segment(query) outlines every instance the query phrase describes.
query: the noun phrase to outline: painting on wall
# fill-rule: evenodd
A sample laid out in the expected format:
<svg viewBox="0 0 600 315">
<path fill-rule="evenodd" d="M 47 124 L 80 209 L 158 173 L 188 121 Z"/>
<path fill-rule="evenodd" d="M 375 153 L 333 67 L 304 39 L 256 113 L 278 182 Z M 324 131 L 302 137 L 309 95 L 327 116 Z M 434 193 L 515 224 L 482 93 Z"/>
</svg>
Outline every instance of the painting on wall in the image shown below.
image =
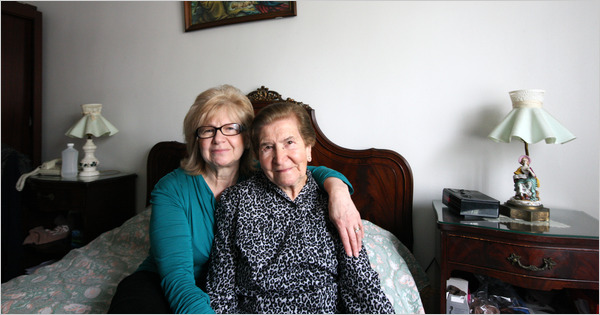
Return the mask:
<svg viewBox="0 0 600 315">
<path fill-rule="evenodd" d="M 185 30 L 186 32 L 224 25 L 260 20 L 296 16 L 296 1 L 184 1 L 184 8 Z"/>
</svg>

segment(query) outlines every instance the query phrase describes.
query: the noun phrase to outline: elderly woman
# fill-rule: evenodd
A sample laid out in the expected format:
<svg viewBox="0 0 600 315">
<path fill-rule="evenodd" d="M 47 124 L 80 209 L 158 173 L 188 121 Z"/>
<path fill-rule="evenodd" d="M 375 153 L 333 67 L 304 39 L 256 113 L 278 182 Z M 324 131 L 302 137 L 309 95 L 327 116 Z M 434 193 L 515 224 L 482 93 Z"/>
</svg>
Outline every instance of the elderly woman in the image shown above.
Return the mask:
<svg viewBox="0 0 600 315">
<path fill-rule="evenodd" d="M 224 189 L 246 178 L 252 173 L 255 163 L 249 150 L 250 142 L 247 130 L 251 124 L 254 116 L 254 110 L 248 98 L 237 89 L 231 86 L 225 85 L 202 92 L 191 107 L 184 120 L 184 131 L 187 147 L 188 157 L 182 161 L 181 167 L 163 177 L 152 191 L 152 213 L 149 230 L 150 236 L 150 254 L 137 271 L 120 282 L 108 313 L 213 313 L 208 296 L 202 288 L 205 282 L 207 265 L 213 242 L 214 211 Z M 346 235 L 360 222 L 360 218 L 350 198 L 347 185 L 337 178 L 346 179 L 337 172 L 321 167 L 313 170 L 318 180 L 336 201 L 332 203 L 337 209 L 331 215 L 339 219 L 340 233 L 353 241 L 355 247 L 362 235 Z"/>
<path fill-rule="evenodd" d="M 253 149 L 259 160 L 262 170 L 246 181 L 233 186 L 223 192 L 215 213 L 216 225 L 215 237 L 209 268 L 207 287 L 213 309 L 218 313 L 392 313 L 394 309 L 382 290 L 377 273 L 371 268 L 365 248 L 361 248 L 359 257 L 350 257 L 344 254 L 343 246 L 332 224 L 327 217 L 328 196 L 319 188 L 311 171 L 307 169 L 316 136 L 307 113 L 301 106 L 288 103 L 277 103 L 264 108 L 255 118 L 251 132 Z"/>
</svg>

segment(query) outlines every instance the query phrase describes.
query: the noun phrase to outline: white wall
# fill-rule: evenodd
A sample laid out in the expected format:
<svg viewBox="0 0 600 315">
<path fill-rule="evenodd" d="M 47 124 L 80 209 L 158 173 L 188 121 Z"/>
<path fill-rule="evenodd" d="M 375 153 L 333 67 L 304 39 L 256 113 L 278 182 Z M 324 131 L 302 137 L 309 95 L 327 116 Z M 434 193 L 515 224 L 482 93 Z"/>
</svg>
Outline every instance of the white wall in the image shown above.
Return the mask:
<svg viewBox="0 0 600 315">
<path fill-rule="evenodd" d="M 440 199 L 443 187 L 476 189 L 503 201 L 513 194 L 511 176 L 523 151 L 522 143 L 501 144 L 485 138 L 511 109 L 509 90 L 538 88 L 547 90 L 545 108 L 579 138 L 565 145 L 531 145 L 532 165 L 541 180 L 541 201 L 553 210 L 563 208 L 582 210 L 597 218 L 599 213 L 600 1 L 463 1 L 459 2 L 443 1 L 299 1 L 297 17 L 240 24 L 184 33 L 182 2 L 32 2 L 43 14 L 43 160 L 56 157 L 70 139 L 63 134 L 80 116 L 80 103 L 102 102 L 104 116 L 121 130 L 115 137 L 95 139 L 102 169 L 118 169 L 138 173 L 138 211 L 144 207 L 146 156 L 152 144 L 165 140 L 182 140 L 182 119 L 198 93 L 210 87 L 228 82 L 247 93 L 263 85 L 316 108 L 319 125 L 332 141 L 349 148 L 389 148 L 402 154 L 411 164 L 414 176 L 414 213 L 416 256 L 425 267 L 432 259 L 435 228 L 431 200 Z M 76 140 L 80 150 L 84 140 Z"/>
</svg>

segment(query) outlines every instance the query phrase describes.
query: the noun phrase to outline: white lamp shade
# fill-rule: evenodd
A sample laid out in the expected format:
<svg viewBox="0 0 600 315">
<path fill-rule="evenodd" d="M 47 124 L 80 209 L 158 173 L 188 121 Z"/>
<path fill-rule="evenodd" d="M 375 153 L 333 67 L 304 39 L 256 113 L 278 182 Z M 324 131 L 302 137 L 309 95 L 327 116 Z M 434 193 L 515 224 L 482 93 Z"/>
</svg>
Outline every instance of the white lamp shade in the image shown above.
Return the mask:
<svg viewBox="0 0 600 315">
<path fill-rule="evenodd" d="M 498 142 L 502 142 L 509 143 L 513 138 L 517 138 L 529 144 L 537 143 L 542 140 L 549 144 L 560 143 L 565 143 L 576 138 L 576 137 L 547 112 L 542 107 L 545 90 L 519 90 L 510 92 L 513 109 L 494 130 L 490 133 L 488 137 Z"/>
<path fill-rule="evenodd" d="M 83 117 L 65 133 L 68 137 L 86 138 L 89 134 L 98 137 L 104 136 L 106 135 L 111 136 L 118 132 L 118 129 L 114 126 L 100 114 L 102 106 L 101 104 L 82 104 L 83 113 Z"/>
</svg>

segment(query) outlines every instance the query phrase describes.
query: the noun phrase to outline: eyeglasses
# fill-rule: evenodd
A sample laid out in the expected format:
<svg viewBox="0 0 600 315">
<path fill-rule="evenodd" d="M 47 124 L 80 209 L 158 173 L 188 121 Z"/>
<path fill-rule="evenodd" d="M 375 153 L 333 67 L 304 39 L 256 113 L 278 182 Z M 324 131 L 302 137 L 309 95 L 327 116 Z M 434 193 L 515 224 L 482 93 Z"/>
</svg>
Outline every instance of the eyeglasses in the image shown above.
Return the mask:
<svg viewBox="0 0 600 315">
<path fill-rule="evenodd" d="M 229 124 L 226 124 L 220 127 L 202 126 L 196 129 L 196 134 L 197 138 L 203 139 L 215 137 L 217 130 L 220 130 L 223 135 L 228 136 L 232 136 L 237 135 L 244 131 L 244 127 L 237 123 L 233 123 Z"/>
</svg>

